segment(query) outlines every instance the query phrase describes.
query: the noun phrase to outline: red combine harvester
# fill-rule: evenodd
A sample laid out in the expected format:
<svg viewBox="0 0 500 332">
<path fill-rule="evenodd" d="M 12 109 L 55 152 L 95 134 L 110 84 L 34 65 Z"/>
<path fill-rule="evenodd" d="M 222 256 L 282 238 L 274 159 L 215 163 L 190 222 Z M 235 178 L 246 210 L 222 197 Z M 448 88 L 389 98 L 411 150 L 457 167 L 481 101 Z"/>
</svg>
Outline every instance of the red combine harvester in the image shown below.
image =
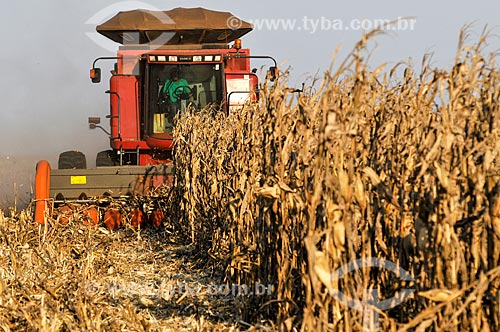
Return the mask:
<svg viewBox="0 0 500 332">
<path fill-rule="evenodd" d="M 85 155 L 77 151 L 69 151 L 59 154 L 58 169 L 52 169 L 47 161 L 40 161 L 37 165 L 35 184 L 35 220 L 42 225 L 51 213 L 70 214 L 73 206 L 86 206 L 85 212 L 87 220 L 96 224 L 102 217 L 108 227 L 115 228 L 120 224 L 122 213 L 127 212 L 132 224 L 136 224 L 151 215 L 158 219 L 159 209 L 145 211 L 143 207 L 128 208 L 128 212 L 110 208 L 109 201 L 119 199 L 125 200 L 147 194 L 152 188 L 171 184 L 173 171 L 172 154 L 173 145 L 172 130 L 176 116 L 181 116 L 186 109 L 197 110 L 208 108 L 221 112 L 230 112 L 242 107 L 244 103 L 257 99 L 258 78 L 250 66 L 250 58 L 271 60 L 274 64 L 269 68 L 268 76 L 271 81 L 277 76 L 276 60 L 269 56 L 251 56 L 249 50 L 241 47 L 240 37 L 252 30 L 252 25 L 235 17 L 229 13 L 213 11 L 200 8 L 178 8 L 168 11 L 136 10 L 121 12 L 96 28 L 99 33 L 121 44 L 116 57 L 100 57 L 94 61 L 90 74 L 93 83 L 101 82 L 101 69 L 96 66 L 97 61 L 114 59 L 115 63 L 111 72 L 110 87 L 106 92 L 110 95 L 110 132 L 100 126 L 100 117 L 89 117 L 90 129 L 99 128 L 105 131 L 109 137 L 111 149 L 97 153 L 95 169 L 87 169 Z"/>
</svg>

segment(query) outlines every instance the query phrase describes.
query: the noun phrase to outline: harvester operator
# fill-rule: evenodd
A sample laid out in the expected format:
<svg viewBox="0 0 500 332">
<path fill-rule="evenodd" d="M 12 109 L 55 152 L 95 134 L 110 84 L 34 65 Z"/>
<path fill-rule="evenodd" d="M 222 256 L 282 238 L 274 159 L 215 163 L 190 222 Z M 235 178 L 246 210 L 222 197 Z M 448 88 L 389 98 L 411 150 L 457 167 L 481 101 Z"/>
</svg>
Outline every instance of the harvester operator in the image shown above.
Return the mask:
<svg viewBox="0 0 500 332">
<path fill-rule="evenodd" d="M 179 77 L 179 72 L 177 67 L 170 72 L 170 78 L 165 83 L 162 90 L 163 94 L 167 96 L 168 111 L 168 118 L 169 122 L 173 123 L 173 118 L 178 112 L 181 108 L 181 101 L 189 98 L 192 92 L 186 80 Z"/>
</svg>

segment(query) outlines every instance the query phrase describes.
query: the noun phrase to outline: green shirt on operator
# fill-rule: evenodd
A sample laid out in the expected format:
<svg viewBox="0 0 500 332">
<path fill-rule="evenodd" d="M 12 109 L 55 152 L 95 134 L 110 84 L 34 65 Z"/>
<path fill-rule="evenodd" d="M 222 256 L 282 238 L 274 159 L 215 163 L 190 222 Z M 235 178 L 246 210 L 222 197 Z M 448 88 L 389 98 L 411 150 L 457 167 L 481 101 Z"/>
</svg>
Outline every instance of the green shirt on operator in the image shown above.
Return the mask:
<svg viewBox="0 0 500 332">
<path fill-rule="evenodd" d="M 184 79 L 180 79 L 174 80 L 170 79 L 165 82 L 163 89 L 163 93 L 168 93 L 170 100 L 172 103 L 176 103 L 178 100 L 178 95 L 184 93 L 190 93 L 188 82 Z M 188 87 L 188 89 L 184 89 L 184 87 Z M 176 95 L 177 92 L 177 97 Z"/>
</svg>

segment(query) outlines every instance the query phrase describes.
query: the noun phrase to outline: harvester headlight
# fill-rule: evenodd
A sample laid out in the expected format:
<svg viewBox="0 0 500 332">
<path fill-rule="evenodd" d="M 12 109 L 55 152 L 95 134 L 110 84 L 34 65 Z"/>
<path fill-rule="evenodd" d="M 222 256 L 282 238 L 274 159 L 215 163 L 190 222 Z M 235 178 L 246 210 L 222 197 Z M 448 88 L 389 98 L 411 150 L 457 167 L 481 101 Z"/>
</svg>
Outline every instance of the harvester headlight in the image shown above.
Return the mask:
<svg viewBox="0 0 500 332">
<path fill-rule="evenodd" d="M 213 56 L 211 55 L 206 55 L 205 57 L 205 61 L 209 62 L 213 61 Z"/>
<path fill-rule="evenodd" d="M 149 61 L 151 62 L 155 62 L 156 61 L 156 57 L 154 55 L 150 55 L 149 57 Z"/>
<path fill-rule="evenodd" d="M 201 62 L 202 60 L 202 56 L 193 56 L 193 61 L 196 62 Z M 208 61 L 207 59 L 206 61 Z M 206 60 L 206 57 L 205 58 Z"/>
<path fill-rule="evenodd" d="M 169 56 L 169 62 L 177 62 L 178 58 L 177 60 L 177 56 Z"/>
<path fill-rule="evenodd" d="M 166 56 L 162 55 L 160 55 L 157 57 L 158 61 L 163 62 L 167 61 L 166 60 Z"/>
<path fill-rule="evenodd" d="M 221 56 L 220 55 L 216 55 L 214 59 L 214 61 L 218 61 L 217 62 L 221 61 Z"/>
</svg>

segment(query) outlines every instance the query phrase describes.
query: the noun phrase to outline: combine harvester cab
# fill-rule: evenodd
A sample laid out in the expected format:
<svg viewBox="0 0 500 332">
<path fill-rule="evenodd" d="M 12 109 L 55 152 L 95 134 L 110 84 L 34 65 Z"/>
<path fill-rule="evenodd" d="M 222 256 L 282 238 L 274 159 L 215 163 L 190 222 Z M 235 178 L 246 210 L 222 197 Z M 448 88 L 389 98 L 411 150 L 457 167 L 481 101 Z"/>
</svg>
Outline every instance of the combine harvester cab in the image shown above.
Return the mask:
<svg viewBox="0 0 500 332">
<path fill-rule="evenodd" d="M 258 78 L 250 66 L 250 58 L 271 60 L 273 65 L 268 72 L 271 82 L 277 75 L 276 61 L 271 56 L 251 56 L 249 50 L 241 47 L 240 37 L 252 30 L 252 25 L 235 17 L 231 13 L 213 11 L 200 8 L 178 8 L 168 11 L 136 10 L 121 12 L 96 28 L 98 32 L 121 45 L 115 57 L 102 57 L 95 59 L 89 74 L 93 83 L 101 82 L 101 69 L 95 66 L 100 60 L 114 60 L 114 64 L 107 93 L 110 97 L 109 131 L 101 126 L 101 118 L 89 117 L 90 129 L 100 128 L 108 135 L 111 149 L 97 153 L 95 169 L 86 169 L 86 157 L 78 151 L 66 151 L 59 156 L 58 169 L 52 169 L 47 161 L 40 161 L 37 165 L 35 184 L 35 220 L 42 225 L 51 214 L 74 215 L 75 206 L 84 207 L 85 220 L 96 225 L 102 218 L 110 229 L 121 225 L 122 214 L 127 213 L 129 222 L 136 225 L 151 216 L 158 220 L 162 209 L 154 204 L 132 204 L 133 200 L 148 194 L 155 187 L 172 185 L 173 176 L 172 150 L 173 146 L 172 130 L 175 119 L 188 109 L 200 110 L 208 107 L 221 112 L 231 112 L 241 108 L 246 102 L 258 99 Z M 122 199 L 123 205 L 109 204 Z"/>
</svg>

